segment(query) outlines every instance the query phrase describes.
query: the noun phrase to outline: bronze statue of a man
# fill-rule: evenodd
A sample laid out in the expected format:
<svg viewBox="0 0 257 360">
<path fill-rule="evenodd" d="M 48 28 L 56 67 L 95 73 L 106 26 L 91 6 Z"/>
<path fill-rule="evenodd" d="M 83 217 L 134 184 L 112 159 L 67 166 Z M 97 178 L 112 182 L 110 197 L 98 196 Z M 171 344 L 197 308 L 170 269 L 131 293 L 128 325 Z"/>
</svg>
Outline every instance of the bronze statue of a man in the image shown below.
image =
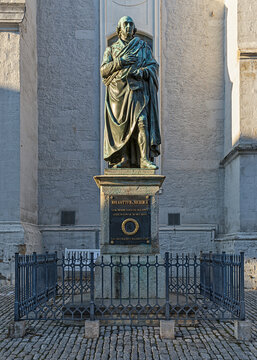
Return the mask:
<svg viewBox="0 0 257 360">
<path fill-rule="evenodd" d="M 135 36 L 136 30 L 133 20 L 129 16 L 124 16 L 119 20 L 117 30 L 119 39 L 111 46 L 106 48 L 101 68 L 101 75 L 104 83 L 107 87 L 105 105 L 104 159 L 109 162 L 110 167 L 125 168 L 138 167 L 148 169 L 157 169 L 157 167 L 151 160 L 160 154 L 159 150 L 159 146 L 161 142 L 159 126 L 157 93 L 158 89 L 158 64 L 154 58 L 151 49 L 147 43 Z"/>
</svg>

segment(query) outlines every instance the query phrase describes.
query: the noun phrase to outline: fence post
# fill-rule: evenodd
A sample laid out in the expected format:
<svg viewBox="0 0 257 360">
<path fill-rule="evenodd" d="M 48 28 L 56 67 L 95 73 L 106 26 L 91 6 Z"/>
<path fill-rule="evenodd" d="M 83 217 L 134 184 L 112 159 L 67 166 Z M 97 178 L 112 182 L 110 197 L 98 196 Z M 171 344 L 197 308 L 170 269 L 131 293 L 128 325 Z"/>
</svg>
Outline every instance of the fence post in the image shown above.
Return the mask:
<svg viewBox="0 0 257 360">
<path fill-rule="evenodd" d="M 17 321 L 19 320 L 19 312 L 20 294 L 20 280 L 19 271 L 20 273 L 19 264 L 19 253 L 15 253 L 15 297 L 14 314 L 14 320 Z"/>
<path fill-rule="evenodd" d="M 244 289 L 244 252 L 240 252 L 240 275 L 239 279 L 240 283 L 240 320 L 245 320 L 245 306 Z"/>
<path fill-rule="evenodd" d="M 230 293 L 229 295 L 232 300 L 235 296 L 234 285 L 234 278 L 235 268 L 233 264 L 234 264 L 233 259 L 233 255 L 230 255 L 230 270 L 229 289 Z"/>
<path fill-rule="evenodd" d="M 210 294 L 210 300 L 214 301 L 215 299 L 214 295 L 215 291 L 214 276 L 214 263 L 212 251 L 210 251 L 209 254 L 209 274 L 208 283 Z"/>
<path fill-rule="evenodd" d="M 165 252 L 165 293 L 166 297 L 165 312 L 165 319 L 168 320 L 169 320 L 170 315 L 169 310 L 169 253 L 167 252 Z"/>
<path fill-rule="evenodd" d="M 199 259 L 200 265 L 200 294 L 202 294 L 204 290 L 203 289 L 204 278 L 203 259 L 203 253 L 204 252 L 200 251 Z M 196 260 L 195 263 L 196 265 Z M 196 281 L 195 284 L 196 286 Z"/>
<path fill-rule="evenodd" d="M 34 301 L 34 303 L 37 303 L 37 256 L 36 252 L 33 252 L 33 257 L 32 255 L 33 260 L 33 264 L 32 279 L 32 290 Z"/>
<path fill-rule="evenodd" d="M 226 253 L 224 252 L 222 252 L 221 267 L 222 265 L 222 290 L 220 295 L 222 295 L 223 301 L 224 302 L 227 295 L 226 292 L 227 281 L 226 276 Z"/>
<path fill-rule="evenodd" d="M 30 284 L 29 279 L 30 257 L 29 255 L 25 255 L 26 257 L 25 274 L 25 290 L 26 302 L 28 302 L 30 293 Z"/>
<path fill-rule="evenodd" d="M 55 297 L 58 293 L 58 283 L 57 278 L 58 276 L 57 271 L 58 273 L 57 266 L 58 259 L 57 256 L 57 251 L 55 251 L 55 259 L 54 257 L 55 265 L 55 275 L 54 273 L 55 279 L 54 277 L 55 285 Z"/>
<path fill-rule="evenodd" d="M 49 298 L 49 274 L 48 272 L 49 268 L 48 270 L 49 264 L 49 256 L 48 251 L 46 251 L 45 256 L 45 265 L 44 263 L 45 267 L 45 294 L 47 301 Z"/>
<path fill-rule="evenodd" d="M 94 253 L 90 253 L 90 320 L 93 321 L 95 320 L 94 307 Z"/>
</svg>

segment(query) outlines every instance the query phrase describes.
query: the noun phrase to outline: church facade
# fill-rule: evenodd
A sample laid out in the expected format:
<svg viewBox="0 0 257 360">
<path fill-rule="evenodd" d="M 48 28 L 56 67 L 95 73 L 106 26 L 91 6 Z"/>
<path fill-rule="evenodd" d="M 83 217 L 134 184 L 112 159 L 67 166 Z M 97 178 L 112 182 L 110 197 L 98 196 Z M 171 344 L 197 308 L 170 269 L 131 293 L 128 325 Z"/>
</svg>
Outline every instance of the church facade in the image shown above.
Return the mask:
<svg viewBox="0 0 257 360">
<path fill-rule="evenodd" d="M 99 191 L 92 177 L 102 173 L 106 165 L 103 160 L 103 115 L 105 88 L 101 81 L 99 71 L 104 49 L 116 39 L 116 27 L 120 16 L 129 15 L 134 19 L 140 37 L 149 43 L 160 66 L 159 110 L 162 141 L 161 155 L 158 159 L 159 173 L 166 176 L 160 195 L 159 233 L 161 252 L 196 253 L 210 251 L 245 252 L 249 287 L 257 285 L 253 270 L 257 253 L 257 26 L 256 18 L 257 6 L 256 0 L 187 0 L 180 2 L 173 0 L 55 0 L 0 0 L 0 152 L 0 281 L 12 281 L 14 274 L 14 253 L 53 251 L 63 252 L 65 248 L 99 248 L 100 220 Z"/>
</svg>

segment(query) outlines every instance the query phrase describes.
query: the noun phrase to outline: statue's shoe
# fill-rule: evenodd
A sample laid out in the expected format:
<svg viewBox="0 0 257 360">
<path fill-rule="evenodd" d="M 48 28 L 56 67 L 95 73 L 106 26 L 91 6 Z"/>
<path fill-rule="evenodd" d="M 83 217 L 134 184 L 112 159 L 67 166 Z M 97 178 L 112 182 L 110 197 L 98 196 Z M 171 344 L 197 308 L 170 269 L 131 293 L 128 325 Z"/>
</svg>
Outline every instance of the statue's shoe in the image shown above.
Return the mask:
<svg viewBox="0 0 257 360">
<path fill-rule="evenodd" d="M 158 166 L 156 165 L 152 162 L 146 159 L 144 159 L 140 161 L 140 168 L 147 169 L 155 170 L 158 169 Z"/>
<path fill-rule="evenodd" d="M 123 158 L 122 161 L 114 165 L 113 168 L 129 168 L 130 166 L 129 167 L 129 162 L 127 158 Z"/>
</svg>

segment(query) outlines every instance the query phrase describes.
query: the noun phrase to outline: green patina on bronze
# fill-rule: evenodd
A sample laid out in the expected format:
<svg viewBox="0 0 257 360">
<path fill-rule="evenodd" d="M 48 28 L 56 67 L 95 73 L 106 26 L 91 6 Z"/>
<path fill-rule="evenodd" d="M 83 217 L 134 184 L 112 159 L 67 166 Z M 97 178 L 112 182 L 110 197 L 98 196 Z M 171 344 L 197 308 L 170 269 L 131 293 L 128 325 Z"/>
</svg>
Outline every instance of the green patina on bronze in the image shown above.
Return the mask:
<svg viewBox="0 0 257 360">
<path fill-rule="evenodd" d="M 106 88 L 105 111 L 104 154 L 104 159 L 109 162 L 110 166 L 127 168 L 132 167 L 138 167 L 152 169 L 158 168 L 149 160 L 159 155 L 159 146 L 161 142 L 159 126 L 159 120 L 157 94 L 158 88 L 158 64 L 154 58 L 151 49 L 147 43 L 137 37 L 134 37 L 135 27 L 133 20 L 129 17 L 122 17 L 119 22 L 117 29 L 119 40 L 106 49 L 101 67 L 101 75 Z"/>
</svg>

